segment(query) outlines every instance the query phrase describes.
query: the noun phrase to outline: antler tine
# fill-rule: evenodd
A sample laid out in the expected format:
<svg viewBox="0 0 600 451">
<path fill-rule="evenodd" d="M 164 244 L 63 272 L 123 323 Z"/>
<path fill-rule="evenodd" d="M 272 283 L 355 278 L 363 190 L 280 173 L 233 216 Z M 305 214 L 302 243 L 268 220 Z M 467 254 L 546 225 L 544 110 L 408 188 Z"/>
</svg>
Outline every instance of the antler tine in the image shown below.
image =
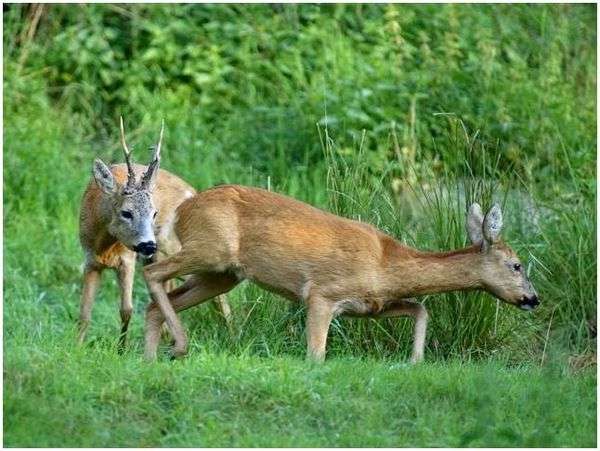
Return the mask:
<svg viewBox="0 0 600 451">
<path fill-rule="evenodd" d="M 152 183 L 152 179 L 154 178 L 160 162 L 160 152 L 163 138 L 164 128 L 164 119 L 162 119 L 161 126 L 158 143 L 155 147 L 153 157 L 146 172 L 145 173 L 142 178 L 141 186 L 146 189 L 148 189 Z"/>
<path fill-rule="evenodd" d="M 135 183 L 135 175 L 133 169 L 131 158 L 131 152 L 126 144 L 124 128 L 123 119 L 120 115 L 120 126 L 121 142 L 123 149 L 128 172 L 128 177 L 126 186 L 126 190 L 132 189 Z"/>
<path fill-rule="evenodd" d="M 159 136 L 159 140 L 156 147 L 154 155 L 153 160 L 159 160 L 160 158 L 160 153 L 163 136 L 164 128 L 164 117 L 161 122 L 161 128 Z"/>
</svg>

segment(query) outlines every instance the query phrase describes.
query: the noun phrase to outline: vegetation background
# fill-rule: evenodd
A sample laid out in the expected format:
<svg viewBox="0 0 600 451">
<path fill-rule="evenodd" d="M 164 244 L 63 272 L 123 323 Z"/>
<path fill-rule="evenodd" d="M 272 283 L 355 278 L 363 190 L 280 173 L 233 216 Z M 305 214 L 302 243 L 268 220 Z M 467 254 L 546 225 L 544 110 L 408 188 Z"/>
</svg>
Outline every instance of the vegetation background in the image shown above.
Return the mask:
<svg viewBox="0 0 600 451">
<path fill-rule="evenodd" d="M 3 8 L 4 90 L 4 445 L 11 446 L 596 446 L 595 316 L 596 312 L 596 5 L 7 5 Z M 246 283 L 231 293 L 235 326 L 229 332 L 215 312 L 205 306 L 181 314 L 191 336 L 190 356 L 184 361 L 147 364 L 141 360 L 143 313 L 148 294 L 138 273 L 134 295 L 136 309 L 128 352 L 116 355 L 119 314 L 115 279 L 106 272 L 86 347 L 74 346 L 83 257 L 77 240 L 79 203 L 95 155 L 112 162 L 122 161 L 117 126 L 119 114 L 125 118 L 136 159 L 145 163 L 163 117 L 166 128 L 162 165 L 201 189 L 223 182 L 269 187 L 342 215 L 368 221 L 407 244 L 426 249 L 449 249 L 465 245 L 464 217 L 469 203 L 501 201 L 505 212 L 505 237 L 525 262 L 543 303 L 533 314 L 524 314 L 481 293 L 424 296 L 431 318 L 424 365 L 405 367 L 411 344 L 411 320 L 336 320 L 332 327 L 327 362 L 319 367 L 305 363 L 304 310 Z"/>
</svg>

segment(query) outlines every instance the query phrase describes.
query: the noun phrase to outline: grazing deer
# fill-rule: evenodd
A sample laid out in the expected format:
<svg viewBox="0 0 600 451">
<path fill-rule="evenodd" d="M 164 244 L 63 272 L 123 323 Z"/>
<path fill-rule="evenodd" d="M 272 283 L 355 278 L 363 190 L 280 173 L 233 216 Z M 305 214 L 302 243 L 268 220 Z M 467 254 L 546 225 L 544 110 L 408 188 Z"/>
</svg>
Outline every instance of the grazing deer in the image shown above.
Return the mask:
<svg viewBox="0 0 600 451">
<path fill-rule="evenodd" d="M 82 198 L 80 216 L 80 241 L 85 254 L 83 285 L 80 309 L 80 324 L 78 341 L 83 343 L 91 318 L 91 311 L 103 269 L 111 268 L 117 271 L 121 298 L 121 333 L 118 348 L 123 349 L 133 308 L 132 294 L 136 252 L 148 259 L 153 258 L 158 260 L 179 250 L 181 246 L 171 229 L 176 208 L 184 200 L 194 195 L 196 191 L 180 178 L 164 170 L 159 170 L 160 154 L 164 125 L 161 127 L 159 139 L 149 166 L 134 165 L 126 143 L 122 117 L 120 124 L 121 140 L 126 163 L 108 167 L 98 158 L 93 163 L 93 176 Z M 216 301 L 226 321 L 231 313 L 226 299 L 220 298 Z"/>
<path fill-rule="evenodd" d="M 309 358 L 324 360 L 329 325 L 335 315 L 344 314 L 379 318 L 406 315 L 414 317 L 415 327 L 412 362 L 423 359 L 427 317 L 426 307 L 406 299 L 413 296 L 461 290 L 483 289 L 504 301 L 528 311 L 538 305 L 538 298 L 515 253 L 500 240 L 502 216 L 499 206 L 495 204 L 484 218 L 479 204 L 473 204 L 468 212 L 467 231 L 473 246 L 448 252 L 424 252 L 405 246 L 370 225 L 333 215 L 291 198 L 260 189 L 240 186 L 219 186 L 196 194 L 178 206 L 174 228 L 182 247 L 178 253 L 144 268 L 144 276 L 153 299 L 146 316 L 146 358 L 155 359 L 162 322 L 166 321 L 175 338 L 173 356 L 180 356 L 186 353 L 187 338 L 175 313 L 221 293 L 227 292 L 245 278 L 288 298 L 303 301 L 307 307 L 306 331 Z M 183 275 L 191 275 L 184 284 L 167 295 L 163 286 L 164 281 Z"/>
</svg>

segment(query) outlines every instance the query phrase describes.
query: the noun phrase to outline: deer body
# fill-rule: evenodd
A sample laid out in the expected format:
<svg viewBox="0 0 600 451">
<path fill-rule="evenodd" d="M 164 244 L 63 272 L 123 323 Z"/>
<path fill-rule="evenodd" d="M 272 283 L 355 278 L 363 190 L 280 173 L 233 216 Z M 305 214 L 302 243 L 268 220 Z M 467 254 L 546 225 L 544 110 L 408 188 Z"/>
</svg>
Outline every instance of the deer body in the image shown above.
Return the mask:
<svg viewBox="0 0 600 451">
<path fill-rule="evenodd" d="M 417 251 L 405 246 L 368 224 L 336 216 L 290 198 L 255 188 L 233 186 L 214 188 L 201 193 L 183 205 L 179 212 L 176 233 L 186 245 L 186 254 L 203 256 L 198 262 L 200 272 L 208 265 L 211 271 L 234 273 L 238 279 L 247 279 L 274 290 L 279 290 L 290 299 L 306 301 L 312 294 L 319 293 L 333 303 L 356 298 L 371 306 L 374 314 L 387 302 L 430 292 L 435 287 L 444 290 L 438 283 L 462 285 L 463 280 L 452 279 L 450 273 L 456 271 L 455 263 L 467 261 L 475 256 L 475 250 L 449 254 L 446 258 Z"/>
<path fill-rule="evenodd" d="M 132 295 L 136 256 L 136 251 L 157 261 L 180 250 L 180 243 L 172 229 L 176 209 L 182 201 L 195 195 L 195 189 L 178 177 L 166 171 L 157 169 L 160 156 L 160 140 L 156 149 L 154 159 L 148 167 L 131 163 L 129 151 L 125 143 L 124 131 L 121 123 L 122 139 L 127 163 L 113 165 L 109 168 L 99 160 L 95 161 L 93 175 L 82 197 L 80 213 L 80 242 L 85 254 L 83 284 L 80 308 L 80 325 L 78 341 L 83 342 L 91 320 L 91 312 L 103 270 L 109 268 L 117 271 L 121 300 L 121 333 L 119 343 L 120 350 L 124 346 L 128 326 L 133 310 Z M 224 298 L 219 298 L 216 303 L 227 320 L 231 309 Z"/>
<path fill-rule="evenodd" d="M 175 230 L 182 247 L 180 252 L 160 262 L 147 266 L 144 270 L 146 281 L 155 302 L 149 306 L 146 321 L 146 354 L 149 359 L 155 357 L 162 320 L 166 320 L 175 336 L 174 355 L 183 355 L 186 349 L 186 337 L 174 311 L 190 307 L 217 293 L 226 292 L 245 278 L 269 290 L 306 303 L 308 355 L 318 360 L 324 359 L 327 332 L 332 318 L 338 314 L 378 317 L 409 315 L 415 317 L 415 335 L 412 360 L 417 361 L 423 358 L 427 314 L 424 307 L 405 298 L 426 294 L 465 289 L 489 289 L 487 254 L 482 252 L 483 242 L 457 251 L 440 253 L 422 252 L 404 245 L 370 225 L 333 215 L 291 198 L 256 188 L 237 186 L 221 186 L 198 193 L 181 204 L 177 211 Z M 166 295 L 161 285 L 166 279 L 187 274 L 193 275 L 185 286 Z"/>
</svg>

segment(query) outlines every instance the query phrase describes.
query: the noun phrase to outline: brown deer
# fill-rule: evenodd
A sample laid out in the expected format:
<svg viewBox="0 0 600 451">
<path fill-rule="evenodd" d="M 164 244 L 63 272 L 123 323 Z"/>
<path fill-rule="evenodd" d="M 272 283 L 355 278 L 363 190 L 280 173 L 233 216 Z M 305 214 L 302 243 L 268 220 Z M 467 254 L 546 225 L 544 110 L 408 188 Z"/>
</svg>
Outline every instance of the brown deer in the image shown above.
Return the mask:
<svg viewBox="0 0 600 451">
<path fill-rule="evenodd" d="M 423 252 L 404 245 L 370 225 L 333 215 L 291 198 L 260 189 L 240 186 L 220 186 L 199 193 L 183 202 L 177 210 L 174 228 L 182 247 L 178 253 L 144 268 L 144 276 L 153 299 L 146 316 L 146 357 L 154 360 L 159 342 L 161 324 L 166 321 L 175 338 L 173 357 L 186 354 L 187 338 L 175 313 L 231 289 L 245 278 L 271 291 L 305 303 L 307 308 L 306 330 L 309 358 L 324 360 L 329 325 L 335 315 L 342 314 L 380 318 L 407 315 L 414 317 L 415 327 L 412 362 L 423 359 L 427 318 L 426 308 L 407 297 L 460 290 L 484 290 L 506 302 L 528 311 L 538 305 L 538 298 L 516 255 L 500 238 L 502 215 L 498 205 L 494 205 L 484 218 L 479 204 L 473 204 L 468 212 L 467 231 L 473 246 L 448 252 Z M 164 281 L 183 275 L 191 275 L 184 284 L 167 294 L 163 286 Z"/>
<path fill-rule="evenodd" d="M 103 269 L 109 268 L 117 270 L 121 301 L 120 313 L 121 321 L 120 350 L 124 346 L 128 327 L 133 310 L 132 297 L 136 252 L 145 258 L 159 260 L 179 250 L 181 245 L 172 231 L 172 224 L 177 206 L 196 192 L 191 186 L 176 176 L 159 168 L 164 122 L 151 162 L 147 167 L 132 163 L 131 153 L 126 144 L 122 117 L 120 122 L 121 140 L 126 163 L 108 167 L 99 159 L 94 160 L 93 175 L 82 198 L 80 214 L 80 240 L 85 256 L 78 341 L 82 344 L 91 320 L 91 312 Z M 225 298 L 218 298 L 216 302 L 225 319 L 229 320 L 230 308 Z"/>
</svg>

